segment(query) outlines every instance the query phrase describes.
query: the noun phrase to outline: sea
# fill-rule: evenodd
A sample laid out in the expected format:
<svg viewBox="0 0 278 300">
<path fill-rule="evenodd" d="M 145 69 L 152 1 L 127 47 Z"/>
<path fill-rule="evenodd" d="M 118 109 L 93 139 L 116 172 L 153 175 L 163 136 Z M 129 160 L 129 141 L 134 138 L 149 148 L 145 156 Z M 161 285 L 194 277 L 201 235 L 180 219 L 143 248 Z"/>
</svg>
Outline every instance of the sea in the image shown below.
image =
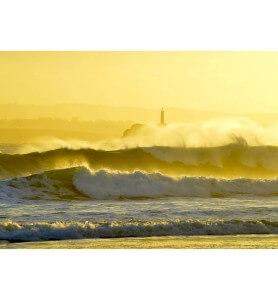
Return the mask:
<svg viewBox="0 0 278 300">
<path fill-rule="evenodd" d="M 23 153 L 14 148 L 2 146 L 0 157 L 0 240 L 11 242 L 44 241 L 74 239 L 173 236 L 267 234 L 278 234 L 278 146 L 252 146 L 242 143 L 232 143 L 227 145 L 211 147 L 169 147 L 165 146 L 137 147 L 113 150 L 86 148 L 73 149 L 66 147 Z"/>
</svg>

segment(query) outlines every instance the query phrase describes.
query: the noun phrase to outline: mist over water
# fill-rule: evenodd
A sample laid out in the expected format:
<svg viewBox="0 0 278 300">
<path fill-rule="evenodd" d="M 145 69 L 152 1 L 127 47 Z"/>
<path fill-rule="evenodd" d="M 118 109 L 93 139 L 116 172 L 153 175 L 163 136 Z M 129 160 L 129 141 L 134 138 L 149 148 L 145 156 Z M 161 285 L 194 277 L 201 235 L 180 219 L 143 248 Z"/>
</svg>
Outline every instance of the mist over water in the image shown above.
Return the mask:
<svg viewBox="0 0 278 300">
<path fill-rule="evenodd" d="M 236 142 L 243 142 L 249 145 L 269 145 L 278 146 L 278 137 L 277 133 L 278 127 L 278 123 L 273 125 L 263 126 L 247 118 L 231 118 L 217 119 L 204 122 L 186 123 L 171 123 L 165 126 L 162 126 L 154 124 L 144 124 L 137 130 L 127 137 L 110 141 L 104 141 L 93 145 L 97 148 L 108 149 L 138 147 L 162 146 L 177 147 L 211 147 L 220 146 Z"/>
<path fill-rule="evenodd" d="M 213 147 L 226 145 L 232 143 L 244 143 L 253 146 L 265 145 L 272 146 L 278 146 L 278 123 L 270 125 L 263 125 L 248 118 L 218 118 L 207 121 L 200 122 L 170 123 L 165 126 L 161 126 L 153 123 L 144 124 L 138 129 L 128 136 L 124 137 L 119 132 L 119 138 L 111 139 L 102 138 L 103 140 L 96 142 L 91 142 L 80 140 L 66 140 L 50 136 L 41 138 L 30 139 L 30 143 L 22 145 L 18 145 L 15 149 L 9 151 L 9 153 L 16 153 L 23 154 L 33 152 L 42 152 L 61 148 L 76 149 L 88 148 L 99 150 L 111 150 L 142 147 L 162 146 L 175 147 Z"/>
<path fill-rule="evenodd" d="M 15 176 L 28 175 L 53 169 L 82 166 L 95 170 L 105 168 L 113 170 L 131 171 L 140 170 L 152 172 L 156 171 L 172 175 L 183 175 L 228 177 L 273 178 L 277 176 L 278 164 L 278 125 L 263 126 L 247 118 L 230 118 L 218 119 L 197 123 L 173 123 L 163 126 L 152 124 L 144 124 L 134 127 L 127 136 L 121 133 L 120 138 L 109 140 L 103 140 L 95 143 L 77 140 L 65 140 L 51 137 L 34 140 L 28 144 L 21 145 L 0 154 L 0 178 Z"/>
</svg>

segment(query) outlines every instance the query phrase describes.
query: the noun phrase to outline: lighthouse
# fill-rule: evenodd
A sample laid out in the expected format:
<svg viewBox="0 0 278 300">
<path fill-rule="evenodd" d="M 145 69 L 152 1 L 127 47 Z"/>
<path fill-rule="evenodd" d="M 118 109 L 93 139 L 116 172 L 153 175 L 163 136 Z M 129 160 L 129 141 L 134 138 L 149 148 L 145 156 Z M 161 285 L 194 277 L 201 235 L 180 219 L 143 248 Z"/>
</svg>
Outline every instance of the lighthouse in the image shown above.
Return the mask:
<svg viewBox="0 0 278 300">
<path fill-rule="evenodd" d="M 163 107 L 161 110 L 160 119 L 160 126 L 165 126 L 164 111 Z"/>
</svg>

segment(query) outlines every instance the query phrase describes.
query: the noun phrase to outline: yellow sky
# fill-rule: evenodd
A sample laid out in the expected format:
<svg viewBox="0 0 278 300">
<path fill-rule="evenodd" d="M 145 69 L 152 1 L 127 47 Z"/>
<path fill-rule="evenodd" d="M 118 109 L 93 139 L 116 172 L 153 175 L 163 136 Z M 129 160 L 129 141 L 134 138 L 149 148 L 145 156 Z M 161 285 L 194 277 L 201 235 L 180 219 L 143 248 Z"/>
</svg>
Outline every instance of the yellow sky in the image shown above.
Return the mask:
<svg viewBox="0 0 278 300">
<path fill-rule="evenodd" d="M 254 52 L 133 52 L 0 52 L 0 103 L 12 102 L 23 103 L 29 103 L 84 102 L 99 105 L 128 106 L 149 108 L 172 107 L 229 112 L 278 112 L 278 53 Z"/>
</svg>

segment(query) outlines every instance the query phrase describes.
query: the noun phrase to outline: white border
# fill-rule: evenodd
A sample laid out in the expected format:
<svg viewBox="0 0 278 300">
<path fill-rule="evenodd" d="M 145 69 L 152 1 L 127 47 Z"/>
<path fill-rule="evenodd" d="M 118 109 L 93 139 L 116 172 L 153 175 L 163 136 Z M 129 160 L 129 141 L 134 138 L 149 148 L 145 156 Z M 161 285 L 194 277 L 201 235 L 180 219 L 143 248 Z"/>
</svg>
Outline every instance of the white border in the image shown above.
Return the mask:
<svg viewBox="0 0 278 300">
<path fill-rule="evenodd" d="M 276 299 L 276 286 L 277 282 L 275 264 L 278 252 L 271 250 L 266 251 L 258 250 L 247 251 L 233 250 L 121 250 L 84 250 L 80 251 L 42 250 L 27 251 L 23 250 L 2 250 L 0 254 L 1 271 L 0 276 L 2 299 L 88 299 L 141 299 L 232 299 Z"/>
<path fill-rule="evenodd" d="M 0 49 L 13 50 L 149 50 L 248 50 L 252 49 L 263 50 L 269 50 L 278 49 L 277 30 L 278 21 L 277 14 L 277 1 L 267 0 L 180 0 L 116 0 L 25 0 L 0 1 Z"/>
</svg>

